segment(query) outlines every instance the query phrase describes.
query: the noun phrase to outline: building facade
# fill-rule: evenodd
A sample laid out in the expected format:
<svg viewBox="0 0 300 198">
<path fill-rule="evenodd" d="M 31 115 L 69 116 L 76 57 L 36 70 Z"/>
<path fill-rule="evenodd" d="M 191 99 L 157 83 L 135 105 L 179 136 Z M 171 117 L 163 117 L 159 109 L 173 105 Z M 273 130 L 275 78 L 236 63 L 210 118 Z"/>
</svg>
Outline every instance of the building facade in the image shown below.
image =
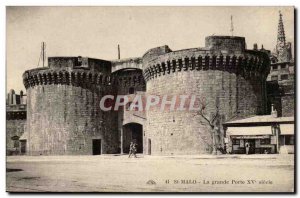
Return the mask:
<svg viewBox="0 0 300 198">
<path fill-rule="evenodd" d="M 269 54 L 271 62 L 270 72 L 267 78 L 267 96 L 268 100 L 267 111 L 272 113 L 270 115 L 258 116 L 226 122 L 222 125 L 226 128 L 225 142 L 227 152 L 235 154 L 246 154 L 245 143 L 247 142 L 250 146 L 250 154 L 277 153 L 294 153 L 294 135 L 295 131 L 294 122 L 294 104 L 295 92 L 294 61 L 292 57 L 292 46 L 290 42 L 286 42 L 282 13 L 279 13 L 279 18 L 277 39 L 277 43 L 274 51 L 272 54 L 268 51 L 262 48 L 260 51 L 264 51 Z M 253 50 L 258 50 L 256 44 Z"/>
<path fill-rule="evenodd" d="M 226 130 L 226 149 L 228 153 L 237 154 L 245 154 L 246 152 L 245 144 L 248 143 L 250 147 L 249 150 L 249 154 L 273 154 L 277 153 L 286 154 L 293 154 L 294 152 L 295 131 L 294 124 L 294 117 L 277 117 L 277 112 L 271 115 L 255 116 L 248 118 L 224 123 Z"/>
<path fill-rule="evenodd" d="M 285 31 L 282 16 L 280 12 L 279 16 L 278 31 L 277 40 L 277 44 L 274 51 L 271 56 L 271 66 L 270 73 L 267 79 L 268 93 L 268 110 L 271 111 L 271 104 L 274 104 L 275 108 L 278 112 L 279 116 L 294 116 L 295 100 L 294 102 L 295 94 L 295 80 L 294 74 L 295 76 L 295 72 L 294 66 L 295 68 L 294 60 L 292 56 L 292 46 L 291 42 L 286 42 Z"/>
<path fill-rule="evenodd" d="M 24 140 L 22 136 L 23 136 L 25 130 L 26 124 L 26 95 L 22 92 L 24 91 L 20 91 L 20 94 L 16 94 L 14 90 L 10 90 L 8 94 L 7 93 L 6 108 L 6 154 L 9 155 L 14 155 L 25 154 L 26 152 L 26 140 Z"/>
<path fill-rule="evenodd" d="M 196 154 L 211 153 L 213 149 L 213 140 L 218 144 L 223 144 L 224 131 L 222 123 L 236 117 L 245 117 L 265 114 L 267 108 L 266 87 L 266 79 L 269 72 L 269 58 L 267 53 L 260 51 L 246 49 L 245 38 L 228 36 L 210 36 L 205 39 L 205 47 L 172 51 L 167 45 L 148 50 L 142 57 L 108 61 L 82 57 L 48 57 L 48 67 L 39 68 L 26 71 L 23 75 L 24 82 L 27 92 L 27 126 L 24 135 L 26 139 L 27 151 L 28 155 L 90 155 L 94 154 L 123 153 L 128 152 L 130 141 L 137 141 L 139 153 L 158 155 Z M 218 116 L 215 123 L 217 131 L 212 134 L 210 126 L 203 124 L 203 117 L 199 116 L 196 111 L 161 111 L 157 106 L 147 111 L 130 111 L 128 107 L 132 101 L 129 100 L 125 107 L 110 111 L 104 111 L 98 107 L 102 97 L 106 95 L 116 96 L 120 95 L 133 96 L 138 95 L 147 96 L 152 95 L 161 96 L 178 96 L 184 94 L 189 96 L 194 95 L 208 102 L 205 107 L 205 113 L 208 118 L 218 110 Z"/>
</svg>

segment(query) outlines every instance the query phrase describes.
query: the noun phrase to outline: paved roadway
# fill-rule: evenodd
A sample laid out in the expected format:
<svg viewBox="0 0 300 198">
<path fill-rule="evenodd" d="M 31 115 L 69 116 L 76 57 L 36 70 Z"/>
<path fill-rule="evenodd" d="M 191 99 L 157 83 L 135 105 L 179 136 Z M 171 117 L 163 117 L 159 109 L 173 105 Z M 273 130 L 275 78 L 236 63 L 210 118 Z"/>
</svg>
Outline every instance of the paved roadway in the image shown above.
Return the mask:
<svg viewBox="0 0 300 198">
<path fill-rule="evenodd" d="M 243 155 L 209 156 L 174 156 L 170 157 L 156 156 L 146 156 L 138 155 L 138 158 L 128 158 L 127 156 L 113 155 L 102 155 L 100 156 L 11 156 L 7 158 L 6 189 L 11 192 L 21 191 L 42 192 L 48 191 L 61 192 L 65 191 L 70 192 L 85 191 L 92 192 L 272 192 L 292 192 L 294 189 L 294 160 L 293 155 L 251 155 L 247 156 Z"/>
</svg>

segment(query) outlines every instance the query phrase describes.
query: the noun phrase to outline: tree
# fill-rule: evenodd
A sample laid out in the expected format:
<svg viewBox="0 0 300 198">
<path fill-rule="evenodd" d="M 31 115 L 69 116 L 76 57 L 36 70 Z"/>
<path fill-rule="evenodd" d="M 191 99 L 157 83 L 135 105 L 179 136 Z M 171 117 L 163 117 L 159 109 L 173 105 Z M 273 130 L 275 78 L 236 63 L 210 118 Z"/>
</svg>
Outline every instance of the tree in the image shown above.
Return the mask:
<svg viewBox="0 0 300 198">
<path fill-rule="evenodd" d="M 206 111 L 208 104 L 205 100 L 205 97 L 200 100 L 200 109 L 197 113 L 197 115 L 201 116 L 203 118 L 204 122 L 201 121 L 203 120 L 200 120 L 201 124 L 204 124 L 209 126 L 210 128 L 210 133 L 212 138 L 213 144 L 212 146 L 213 150 L 212 154 L 215 155 L 217 154 L 216 137 L 215 139 L 216 134 L 218 131 L 217 122 L 219 118 L 220 114 L 219 113 L 219 107 L 218 103 L 216 103 L 215 107 L 215 112 L 214 112 L 209 115 L 208 116 Z"/>
</svg>

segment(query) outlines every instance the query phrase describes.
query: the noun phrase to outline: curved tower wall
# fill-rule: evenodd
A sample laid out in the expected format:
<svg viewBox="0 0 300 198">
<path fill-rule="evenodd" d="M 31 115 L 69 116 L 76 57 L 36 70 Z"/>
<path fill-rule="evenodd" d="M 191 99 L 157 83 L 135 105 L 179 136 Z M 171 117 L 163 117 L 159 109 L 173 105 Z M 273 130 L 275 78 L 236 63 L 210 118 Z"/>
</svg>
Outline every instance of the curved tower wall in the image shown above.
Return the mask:
<svg viewBox="0 0 300 198">
<path fill-rule="evenodd" d="M 24 80 L 24 84 L 27 90 L 27 137 L 28 151 L 30 155 L 52 155 L 75 154 L 93 154 L 93 139 L 101 139 L 101 153 L 116 153 L 118 148 L 117 129 L 116 125 L 117 121 L 117 114 L 113 112 L 102 112 L 99 107 L 99 102 L 102 96 L 112 92 L 109 83 L 110 62 L 102 61 L 91 59 L 86 59 L 74 57 L 60 58 L 49 58 L 49 68 L 44 68 L 26 71 L 23 76 Z"/>
<path fill-rule="evenodd" d="M 204 98 L 208 104 L 206 108 L 207 117 L 216 112 L 216 106 L 219 106 L 220 116 L 217 123 L 219 130 L 216 138 L 217 142 L 221 142 L 223 132 L 221 123 L 229 119 L 237 117 L 244 117 L 264 113 L 265 109 L 265 83 L 268 67 L 268 59 L 264 53 L 246 50 L 240 46 L 245 46 L 244 38 L 217 38 L 206 38 L 206 47 L 202 49 L 190 49 L 172 52 L 154 54 L 157 52 L 162 52 L 163 50 L 155 48 L 152 53 L 146 53 L 143 58 L 144 62 L 144 75 L 147 82 L 147 94 L 162 96 L 165 95 L 196 95 L 197 97 Z M 212 153 L 212 137 L 209 126 L 206 123 L 195 111 L 160 111 L 160 106 L 147 111 L 147 139 L 151 139 L 151 153 L 155 155 L 190 154 Z"/>
</svg>

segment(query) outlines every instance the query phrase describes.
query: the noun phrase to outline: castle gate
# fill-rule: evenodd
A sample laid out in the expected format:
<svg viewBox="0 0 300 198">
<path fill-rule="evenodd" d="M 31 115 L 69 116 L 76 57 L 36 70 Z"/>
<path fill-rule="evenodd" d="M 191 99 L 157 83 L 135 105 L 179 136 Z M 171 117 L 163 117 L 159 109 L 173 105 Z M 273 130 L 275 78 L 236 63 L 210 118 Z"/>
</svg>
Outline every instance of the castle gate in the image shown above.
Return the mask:
<svg viewBox="0 0 300 198">
<path fill-rule="evenodd" d="M 137 145 L 137 153 L 143 153 L 143 127 L 141 124 L 135 123 L 129 123 L 124 125 L 123 126 L 123 135 L 122 139 L 123 143 L 123 152 L 125 153 L 129 153 L 130 142 L 132 141 L 136 143 Z"/>
</svg>

